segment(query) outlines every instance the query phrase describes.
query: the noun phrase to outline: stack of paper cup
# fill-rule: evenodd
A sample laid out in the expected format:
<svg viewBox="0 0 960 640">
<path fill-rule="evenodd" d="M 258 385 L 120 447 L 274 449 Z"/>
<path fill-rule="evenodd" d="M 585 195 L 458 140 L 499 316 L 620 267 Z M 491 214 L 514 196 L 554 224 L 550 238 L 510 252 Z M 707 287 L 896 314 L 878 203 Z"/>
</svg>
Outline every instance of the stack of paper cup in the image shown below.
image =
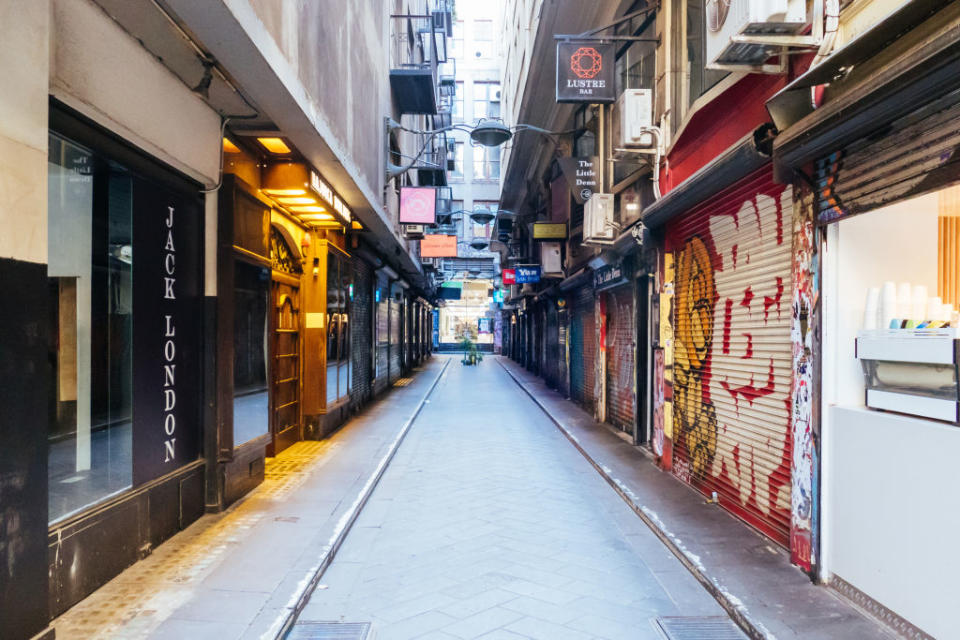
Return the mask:
<svg viewBox="0 0 960 640">
<path fill-rule="evenodd" d="M 941 314 L 938 319 L 944 322 L 949 322 L 951 321 L 954 309 L 952 304 L 943 304 Z"/>
<path fill-rule="evenodd" d="M 868 290 L 864 310 L 862 328 L 865 330 L 876 330 L 879 316 L 879 309 L 880 289 L 877 287 L 873 287 Z"/>
<path fill-rule="evenodd" d="M 941 298 L 936 296 L 928 298 L 926 318 L 933 321 L 937 321 L 942 319 L 943 304 Z"/>
<path fill-rule="evenodd" d="M 897 318 L 897 302 L 896 287 L 895 283 L 891 281 L 886 281 L 881 288 L 879 308 L 880 318 L 880 327 L 884 329 L 890 328 L 890 324 L 893 319 Z"/>
<path fill-rule="evenodd" d="M 902 320 L 911 318 L 912 296 L 912 290 L 910 282 L 903 282 L 898 285 L 896 296 L 896 317 Z"/>
<path fill-rule="evenodd" d="M 919 323 L 928 318 L 926 317 L 928 291 L 926 286 L 922 285 L 915 285 L 912 290 L 911 307 L 911 311 L 909 318 Z"/>
</svg>

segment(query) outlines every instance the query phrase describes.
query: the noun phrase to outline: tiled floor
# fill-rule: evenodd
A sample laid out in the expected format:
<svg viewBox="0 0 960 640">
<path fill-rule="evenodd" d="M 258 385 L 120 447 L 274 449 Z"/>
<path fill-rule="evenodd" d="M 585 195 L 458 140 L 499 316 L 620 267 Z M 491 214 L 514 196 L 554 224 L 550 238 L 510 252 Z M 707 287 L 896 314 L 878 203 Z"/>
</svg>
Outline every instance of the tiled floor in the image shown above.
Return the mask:
<svg viewBox="0 0 960 640">
<path fill-rule="evenodd" d="M 302 614 L 299 621 L 372 622 L 377 640 L 408 638 L 641 638 L 662 639 L 651 622 L 658 615 L 724 615 L 718 605 L 607 485 L 492 358 L 473 368 L 452 364 L 411 431 Z"/>
<path fill-rule="evenodd" d="M 290 607 L 314 569 L 330 538 L 395 441 L 404 424 L 411 417 L 442 370 L 443 359 L 428 362 L 408 387 L 387 393 L 327 440 L 298 443 L 267 462 L 265 481 L 246 498 L 223 513 L 206 515 L 52 622 L 58 639 L 123 638 L 243 640 L 266 637 L 289 615 Z"/>
</svg>

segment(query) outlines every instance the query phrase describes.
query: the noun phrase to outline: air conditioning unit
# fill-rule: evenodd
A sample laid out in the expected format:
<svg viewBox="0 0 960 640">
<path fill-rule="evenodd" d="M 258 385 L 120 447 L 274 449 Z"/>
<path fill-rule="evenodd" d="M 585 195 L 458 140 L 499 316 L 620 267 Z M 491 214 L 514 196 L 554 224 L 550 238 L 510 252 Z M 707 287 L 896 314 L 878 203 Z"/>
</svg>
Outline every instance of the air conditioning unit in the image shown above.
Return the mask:
<svg viewBox="0 0 960 640">
<path fill-rule="evenodd" d="M 406 224 L 404 227 L 404 233 L 406 238 L 411 239 L 421 239 L 424 235 L 425 229 L 425 225 L 421 224 Z"/>
<path fill-rule="evenodd" d="M 605 193 L 594 193 L 584 205 L 583 244 L 612 244 L 615 239 L 616 227 L 614 220 L 614 195 Z"/>
<path fill-rule="evenodd" d="M 722 68 L 726 66 L 761 66 L 772 56 L 777 54 L 782 46 L 788 46 L 792 43 L 785 36 L 800 36 L 811 24 L 812 16 L 807 13 L 807 0 L 706 0 L 706 54 L 707 68 Z M 824 0 L 812 0 L 812 5 L 820 5 Z M 804 40 L 796 43 L 803 45 L 812 44 Z"/>
<path fill-rule="evenodd" d="M 630 149 L 653 149 L 656 143 L 653 134 L 644 130 L 653 127 L 652 89 L 627 89 L 618 98 L 612 111 L 612 130 L 614 137 L 614 147 Z"/>
</svg>

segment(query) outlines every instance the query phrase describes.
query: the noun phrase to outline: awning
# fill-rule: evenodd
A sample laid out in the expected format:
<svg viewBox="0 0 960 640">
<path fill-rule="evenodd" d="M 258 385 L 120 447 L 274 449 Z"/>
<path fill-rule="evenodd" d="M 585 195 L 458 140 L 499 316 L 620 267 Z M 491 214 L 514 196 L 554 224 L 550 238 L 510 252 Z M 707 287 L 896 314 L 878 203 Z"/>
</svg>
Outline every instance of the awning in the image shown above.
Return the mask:
<svg viewBox="0 0 960 640">
<path fill-rule="evenodd" d="M 835 53 L 822 64 L 796 80 L 768 101 L 768 108 L 781 132 L 774 142 L 774 155 L 778 166 L 798 168 L 862 138 L 873 135 L 887 124 L 960 88 L 960 4 L 943 0 L 913 0 Z M 801 101 L 809 99 L 809 87 L 829 81 L 836 94 L 816 110 L 804 107 Z"/>
<path fill-rule="evenodd" d="M 591 271 L 584 267 L 579 270 L 556 285 L 560 291 L 569 291 L 591 281 Z"/>
<path fill-rule="evenodd" d="M 783 131 L 814 110 L 810 97 L 809 89 L 815 86 L 828 84 L 843 76 L 852 68 L 871 57 L 920 24 L 948 4 L 952 0 L 909 0 L 871 28 L 835 51 L 820 64 L 794 80 L 767 101 L 766 107 L 778 130 Z"/>
</svg>

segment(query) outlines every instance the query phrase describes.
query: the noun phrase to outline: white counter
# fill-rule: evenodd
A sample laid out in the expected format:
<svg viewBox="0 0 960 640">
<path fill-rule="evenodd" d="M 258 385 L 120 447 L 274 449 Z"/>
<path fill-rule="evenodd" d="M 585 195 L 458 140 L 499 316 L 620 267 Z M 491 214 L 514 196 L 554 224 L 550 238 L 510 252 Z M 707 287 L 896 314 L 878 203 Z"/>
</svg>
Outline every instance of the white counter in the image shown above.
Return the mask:
<svg viewBox="0 0 960 640">
<path fill-rule="evenodd" d="M 823 455 L 823 555 L 829 571 L 936 638 L 960 638 L 960 512 L 960 427 L 866 409 L 832 406 L 824 428 Z"/>
</svg>

